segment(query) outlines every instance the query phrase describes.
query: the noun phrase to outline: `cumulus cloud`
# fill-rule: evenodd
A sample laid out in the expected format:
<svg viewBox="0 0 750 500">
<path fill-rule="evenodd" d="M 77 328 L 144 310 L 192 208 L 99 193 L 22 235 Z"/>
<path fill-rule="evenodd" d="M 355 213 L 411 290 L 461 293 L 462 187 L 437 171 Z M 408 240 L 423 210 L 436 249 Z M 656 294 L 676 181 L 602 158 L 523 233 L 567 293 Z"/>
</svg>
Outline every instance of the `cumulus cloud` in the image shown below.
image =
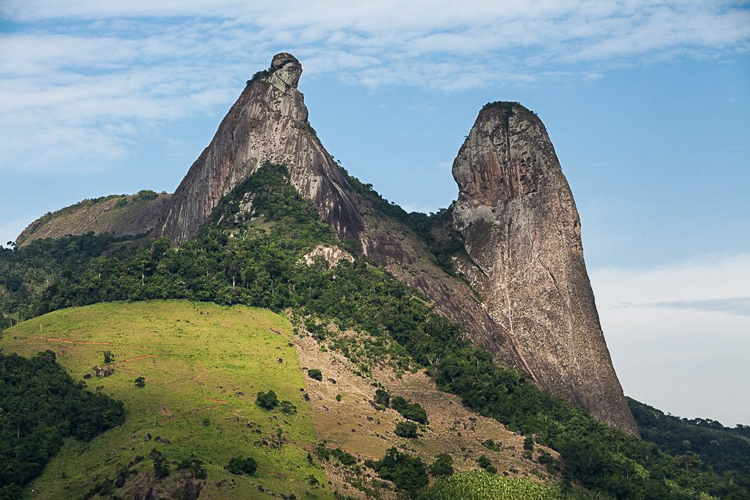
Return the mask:
<svg viewBox="0 0 750 500">
<path fill-rule="evenodd" d="M 222 108 L 252 72 L 267 66 L 270 53 L 289 49 L 302 59 L 308 77 L 333 77 L 350 84 L 367 86 L 406 85 L 448 92 L 502 85 L 525 85 L 551 76 L 586 81 L 597 78 L 613 63 L 652 58 L 736 53 L 747 50 L 750 37 L 750 11 L 726 1 L 707 2 L 696 0 L 627 1 L 577 0 L 529 2 L 525 0 L 457 2 L 450 0 L 379 1 L 354 3 L 335 0 L 316 2 L 219 0 L 209 3 L 197 0 L 106 2 L 90 0 L 6 0 L 0 4 L 0 14 L 12 29 L 0 36 L 0 118 L 4 142 L 15 144 L 0 160 L 0 169 L 55 168 L 58 163 L 39 158 L 29 164 L 24 154 L 56 147 L 63 158 L 97 157 L 102 163 L 121 156 L 129 143 L 162 123 Z M 80 138 L 91 137 L 83 147 Z"/>
<path fill-rule="evenodd" d="M 679 416 L 715 418 L 726 425 L 750 424 L 750 402 L 743 396 L 745 381 L 750 379 L 750 364 L 746 358 L 750 348 L 750 253 L 728 257 L 705 258 L 652 269 L 596 269 L 590 273 L 602 324 L 614 363 L 626 394 Z"/>
</svg>

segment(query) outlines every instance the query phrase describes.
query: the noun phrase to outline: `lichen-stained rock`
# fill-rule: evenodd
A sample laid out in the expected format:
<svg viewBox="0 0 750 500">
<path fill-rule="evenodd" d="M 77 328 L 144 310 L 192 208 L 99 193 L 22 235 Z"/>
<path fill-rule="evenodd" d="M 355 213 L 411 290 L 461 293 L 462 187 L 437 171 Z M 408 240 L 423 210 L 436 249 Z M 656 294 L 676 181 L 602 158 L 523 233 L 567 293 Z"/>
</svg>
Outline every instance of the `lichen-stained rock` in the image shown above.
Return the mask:
<svg viewBox="0 0 750 500">
<path fill-rule="evenodd" d="M 518 103 L 492 103 L 484 107 L 454 161 L 452 172 L 459 187 L 459 197 L 454 209 L 454 224 L 464 237 L 468 259 L 461 260 L 458 267 L 484 299 L 490 315 L 515 345 L 523 368 L 531 374 L 540 387 L 578 403 L 599 419 L 621 430 L 635 434 L 637 430 L 612 364 L 601 328 L 583 257 L 579 217 L 572 194 L 544 125 L 536 115 Z"/>
<path fill-rule="evenodd" d="M 308 121 L 308 112 L 297 86 L 302 70 L 299 61 L 290 54 L 281 53 L 274 56 L 269 69 L 259 73 L 251 80 L 220 125 L 211 143 L 194 163 L 179 186 L 157 225 L 157 234 L 169 238 L 175 245 L 188 240 L 209 220 L 211 211 L 220 199 L 254 172 L 266 161 L 288 166 L 292 183 L 301 194 L 312 200 L 323 218 L 344 238 L 358 239 L 364 225 L 347 194 L 348 181 L 323 147 Z"/>
</svg>

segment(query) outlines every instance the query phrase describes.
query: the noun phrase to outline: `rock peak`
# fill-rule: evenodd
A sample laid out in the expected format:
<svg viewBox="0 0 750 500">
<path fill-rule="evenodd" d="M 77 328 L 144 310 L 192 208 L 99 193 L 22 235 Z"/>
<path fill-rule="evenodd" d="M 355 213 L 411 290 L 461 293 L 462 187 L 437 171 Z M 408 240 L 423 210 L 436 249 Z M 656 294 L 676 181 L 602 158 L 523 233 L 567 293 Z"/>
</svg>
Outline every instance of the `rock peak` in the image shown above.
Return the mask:
<svg viewBox="0 0 750 500">
<path fill-rule="evenodd" d="M 169 238 L 173 244 L 179 244 L 195 236 L 201 227 L 209 221 L 211 212 L 221 198 L 245 180 L 266 162 L 282 164 L 288 168 L 292 185 L 315 205 L 324 220 L 330 223 L 342 238 L 358 239 L 363 223 L 347 193 L 350 188 L 346 177 L 322 145 L 308 121 L 308 113 L 302 93 L 296 87 L 303 69 L 298 60 L 290 54 L 282 52 L 273 57 L 269 68 L 259 72 L 251 79 L 220 125 L 212 141 L 192 166 L 178 188 L 157 225 L 156 234 Z"/>
<path fill-rule="evenodd" d="M 565 396 L 586 409 L 599 419 L 621 430 L 634 434 L 638 432 L 614 370 L 601 328 L 583 257 L 579 217 L 572 194 L 544 125 L 534 113 L 515 102 L 494 102 L 484 106 L 454 161 L 452 172 L 459 187 L 459 198 L 454 207 L 454 226 L 462 235 L 469 260 L 460 266 L 460 270 L 485 300 L 489 314 L 517 347 L 520 366 L 543 388 L 554 394 Z"/>
<path fill-rule="evenodd" d="M 278 80 L 288 87 L 296 89 L 302 72 L 302 67 L 299 61 L 292 55 L 288 53 L 283 52 L 275 55 L 272 59 L 270 68 L 273 73 L 270 80 Z"/>
</svg>

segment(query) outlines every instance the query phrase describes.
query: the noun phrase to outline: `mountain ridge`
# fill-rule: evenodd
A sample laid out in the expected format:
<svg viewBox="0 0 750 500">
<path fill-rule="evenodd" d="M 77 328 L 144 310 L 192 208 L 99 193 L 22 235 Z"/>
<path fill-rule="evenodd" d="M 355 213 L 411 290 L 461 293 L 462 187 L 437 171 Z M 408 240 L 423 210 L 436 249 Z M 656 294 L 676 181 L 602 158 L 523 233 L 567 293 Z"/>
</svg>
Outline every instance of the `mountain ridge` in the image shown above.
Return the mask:
<svg viewBox="0 0 750 500">
<path fill-rule="evenodd" d="M 225 117 L 208 147 L 203 151 L 166 204 L 152 232 L 152 237 L 166 237 L 175 245 L 188 240 L 211 220 L 210 214 L 221 198 L 259 169 L 265 161 L 288 166 L 290 182 L 301 195 L 311 201 L 324 221 L 343 239 L 356 242 L 364 256 L 382 266 L 403 283 L 420 289 L 450 318 L 469 327 L 469 338 L 496 354 L 505 364 L 528 371 L 537 384 L 556 395 L 568 397 L 608 424 L 633 434 L 638 434 L 611 362 L 599 325 L 582 254 L 579 220 L 575 205 L 543 125 L 536 115 L 514 103 L 497 103 L 482 110 L 467 139 L 480 151 L 454 166 L 454 176 L 462 189 L 442 230 L 458 232 L 461 250 L 448 257 L 460 279 L 445 272 L 423 238 L 418 237 L 406 223 L 382 211 L 356 188 L 319 141 L 310 124 L 302 93 L 296 88 L 303 69 L 298 60 L 286 52 L 274 55 L 270 68 L 253 76 Z M 552 261 L 572 248 L 581 257 L 560 273 L 549 269 L 530 286 L 510 290 L 493 270 L 502 263 L 502 225 L 489 223 L 493 209 L 542 195 L 536 191 L 552 173 L 543 171 L 548 163 L 556 173 L 556 183 L 566 188 L 563 198 L 554 199 L 560 190 L 550 193 L 543 207 L 565 218 L 566 239 L 561 245 L 540 232 L 537 239 L 548 245 L 547 253 Z M 536 317 L 525 317 L 527 325 L 522 329 L 502 311 L 501 290 L 506 290 L 504 300 L 517 302 L 514 311 L 529 308 L 541 311 Z M 517 129 L 513 136 L 532 129 L 538 140 L 527 143 L 526 158 L 518 159 L 507 126 L 512 122 Z M 550 308 L 550 280 L 558 292 L 572 282 L 572 290 L 562 305 Z M 524 279 L 525 262 L 509 260 L 500 274 L 514 268 L 515 281 Z M 551 219 L 527 203 L 526 213 L 537 213 L 544 224 Z M 244 211 L 252 211 L 253 197 L 249 194 L 242 203 Z M 568 336 L 558 339 L 552 329 L 565 327 Z M 569 326 L 582 317 L 588 324 L 578 330 Z M 589 313 L 577 316 L 571 310 L 585 306 Z M 546 352 L 544 345 L 556 345 L 554 354 Z M 466 144 L 460 150 L 456 162 L 468 151 Z M 538 329 L 539 318 L 548 323 Z"/>
</svg>

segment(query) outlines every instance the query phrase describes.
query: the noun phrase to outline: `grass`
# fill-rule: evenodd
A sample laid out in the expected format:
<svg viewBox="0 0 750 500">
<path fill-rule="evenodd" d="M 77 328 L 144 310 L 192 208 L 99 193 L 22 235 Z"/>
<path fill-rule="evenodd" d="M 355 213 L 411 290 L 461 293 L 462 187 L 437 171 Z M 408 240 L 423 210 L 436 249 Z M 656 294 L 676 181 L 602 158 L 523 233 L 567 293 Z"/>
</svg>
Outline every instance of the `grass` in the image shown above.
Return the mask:
<svg viewBox="0 0 750 500">
<path fill-rule="evenodd" d="M 306 455 L 317 443 L 310 406 L 301 398 L 305 383 L 295 348 L 289 345 L 291 327 L 285 318 L 266 310 L 238 306 L 228 307 L 183 301 L 156 301 L 132 303 L 109 303 L 57 311 L 7 329 L 0 340 L 0 348 L 27 356 L 48 348 L 56 352 L 58 361 L 78 380 L 104 362 L 103 351 L 112 351 L 114 375 L 100 379 L 95 376 L 87 380 L 90 390 L 101 390 L 126 404 L 127 422 L 85 444 L 70 441 L 26 491 L 27 498 L 80 498 L 95 482 L 114 477 L 139 456 L 147 458 L 130 469 L 138 471 L 137 479 L 151 476 L 154 463 L 147 457 L 153 448 L 159 449 L 170 463 L 194 456 L 202 460 L 209 477 L 200 498 L 253 498 L 260 495 L 258 486 L 282 495 L 294 494 L 299 498 L 331 498 L 331 492 L 324 486 L 309 486 L 309 476 L 315 476 L 321 485 L 328 484 L 322 469 L 307 462 Z M 299 408 L 296 414 L 289 416 L 260 409 L 254 405 L 257 392 L 273 389 L 281 400 L 289 400 Z M 232 476 L 223 469 L 234 456 L 253 456 L 260 466 L 254 477 Z M 253 444 L 265 437 L 270 442 L 280 429 L 286 442 L 278 448 Z M 137 377 L 143 377 L 147 384 L 141 389 L 133 384 Z"/>
</svg>

